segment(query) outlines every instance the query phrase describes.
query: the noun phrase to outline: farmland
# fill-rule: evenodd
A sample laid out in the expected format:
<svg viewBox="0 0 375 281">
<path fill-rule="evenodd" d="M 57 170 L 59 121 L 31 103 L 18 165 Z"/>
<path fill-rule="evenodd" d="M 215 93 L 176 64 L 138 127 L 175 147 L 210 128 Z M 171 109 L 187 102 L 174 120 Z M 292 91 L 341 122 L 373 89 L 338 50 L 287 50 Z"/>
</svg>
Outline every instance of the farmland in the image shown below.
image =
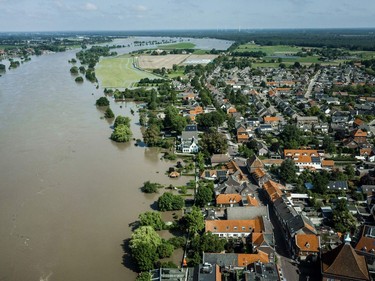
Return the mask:
<svg viewBox="0 0 375 281">
<path fill-rule="evenodd" d="M 143 55 L 138 58 L 138 64 L 140 68 L 145 69 L 156 69 L 164 67 L 167 69 L 172 69 L 173 65 L 190 64 L 206 64 L 210 61 L 217 57 L 217 55 L 195 55 L 186 54 L 182 55 L 173 55 L 153 56 L 149 56 Z"/>
<path fill-rule="evenodd" d="M 110 58 L 105 58 L 101 59 L 98 66 L 96 70 L 96 75 L 101 83 L 102 87 L 113 88 L 124 88 L 131 87 L 142 78 L 147 78 L 154 79 L 161 78 L 152 74 L 138 69 L 134 67 L 133 63 L 135 58 L 129 55 L 123 55 L 118 57 Z"/>
</svg>

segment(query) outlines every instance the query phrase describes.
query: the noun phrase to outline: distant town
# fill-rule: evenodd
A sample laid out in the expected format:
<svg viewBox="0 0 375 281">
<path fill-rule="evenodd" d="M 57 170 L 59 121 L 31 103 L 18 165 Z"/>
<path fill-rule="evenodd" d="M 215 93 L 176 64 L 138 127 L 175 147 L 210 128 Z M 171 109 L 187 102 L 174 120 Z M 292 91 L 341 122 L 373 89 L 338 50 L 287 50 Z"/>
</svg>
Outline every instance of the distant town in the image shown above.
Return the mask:
<svg viewBox="0 0 375 281">
<path fill-rule="evenodd" d="M 129 122 L 134 116 L 115 116 L 110 109 L 110 102 L 119 103 L 130 100 L 135 102 L 144 139 L 133 140 L 136 146 L 160 147 L 172 166 L 165 175 L 173 178 L 186 177 L 190 180 L 186 186 L 165 186 L 148 180 L 141 189 L 144 193 L 159 193 L 156 210 L 141 214 L 128 245 L 123 245 L 124 251 L 130 253 L 139 273 L 137 280 L 268 280 L 375 280 L 375 50 L 354 50 L 340 46 L 330 47 L 271 44 L 260 44 L 256 39 L 243 42 L 236 41 L 225 50 L 199 50 L 188 40 L 178 40 L 171 42 L 137 42 L 148 48 L 119 56 L 106 47 L 85 46 L 107 42 L 108 38 L 98 37 L 78 44 L 80 53 L 68 63 L 78 83 L 93 83 L 104 88 L 103 96 L 95 105 L 106 109 L 104 118 L 114 122 L 112 140 L 116 142 L 129 142 L 132 138 Z M 40 45 L 35 48 L 0 48 L 0 58 L 12 64 L 41 50 Z M 167 239 L 160 237 L 161 231 L 168 231 L 172 237 Z M 127 64 L 127 68 L 124 73 L 117 73 L 118 66 Z M 44 47 L 43 52 L 58 50 Z M 179 257 L 171 258 L 178 251 Z"/>
</svg>

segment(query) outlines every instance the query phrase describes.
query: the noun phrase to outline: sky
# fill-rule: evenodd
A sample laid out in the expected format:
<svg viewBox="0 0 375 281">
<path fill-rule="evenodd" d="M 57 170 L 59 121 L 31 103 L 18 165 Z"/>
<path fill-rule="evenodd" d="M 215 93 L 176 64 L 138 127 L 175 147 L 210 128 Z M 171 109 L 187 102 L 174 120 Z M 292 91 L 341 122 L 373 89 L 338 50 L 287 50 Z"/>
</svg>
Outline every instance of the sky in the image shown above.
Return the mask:
<svg viewBox="0 0 375 281">
<path fill-rule="evenodd" d="M 311 28 L 350 28 L 375 27 L 375 0 L 245 0 L 113 0 L 0 0 L 0 32 L 17 31 L 51 31 L 132 30 L 164 30 L 187 29 L 234 29 Z"/>
</svg>

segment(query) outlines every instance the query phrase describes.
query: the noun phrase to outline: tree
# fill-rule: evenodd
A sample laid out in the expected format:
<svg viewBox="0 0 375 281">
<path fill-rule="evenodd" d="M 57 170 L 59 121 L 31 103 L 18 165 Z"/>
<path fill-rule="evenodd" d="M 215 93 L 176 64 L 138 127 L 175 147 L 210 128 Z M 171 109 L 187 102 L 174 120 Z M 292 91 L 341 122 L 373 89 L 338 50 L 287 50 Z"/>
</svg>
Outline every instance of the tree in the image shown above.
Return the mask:
<svg viewBox="0 0 375 281">
<path fill-rule="evenodd" d="M 224 154 L 227 152 L 228 146 L 227 140 L 225 138 L 222 134 L 217 131 L 211 130 L 209 132 L 205 132 L 202 136 L 200 142 L 200 148 L 201 146 L 203 152 L 210 155 L 215 154 Z"/>
<path fill-rule="evenodd" d="M 108 107 L 105 112 L 105 113 L 104 117 L 108 119 L 114 118 L 115 116 L 113 112 L 110 107 Z"/>
<path fill-rule="evenodd" d="M 74 66 L 70 68 L 70 72 L 75 75 L 78 74 L 79 70 L 78 72 L 78 67 L 76 66 Z"/>
<path fill-rule="evenodd" d="M 280 166 L 279 171 L 279 175 L 282 180 L 287 183 L 295 182 L 296 180 L 297 175 L 295 174 L 298 172 L 298 168 L 297 167 L 292 159 L 285 159 Z"/>
<path fill-rule="evenodd" d="M 349 165 L 346 165 L 344 169 L 345 173 L 350 181 L 351 180 L 353 179 L 355 175 L 355 171 L 352 165 L 348 164 Z"/>
<path fill-rule="evenodd" d="M 329 183 L 329 175 L 327 171 L 320 171 L 322 172 L 317 172 L 314 174 L 313 185 L 316 192 L 321 194 L 325 194 L 327 190 L 327 187 Z"/>
<path fill-rule="evenodd" d="M 157 193 L 159 188 L 163 187 L 160 184 L 156 183 L 152 183 L 149 181 L 145 181 L 143 187 L 142 185 L 141 191 L 145 193 Z"/>
<path fill-rule="evenodd" d="M 333 139 L 330 136 L 326 135 L 325 137 L 324 135 L 323 142 L 323 148 L 329 153 L 335 153 L 336 151 L 336 146 Z"/>
<path fill-rule="evenodd" d="M 226 117 L 225 116 L 222 112 L 214 111 L 213 112 L 202 114 L 197 115 L 196 120 L 197 124 L 202 127 L 207 128 L 214 127 L 218 127 L 224 122 Z"/>
<path fill-rule="evenodd" d="M 171 256 L 174 250 L 174 246 L 168 242 L 167 241 L 163 241 L 162 244 L 159 245 L 157 249 L 157 251 L 159 258 L 164 259 L 162 258 L 167 258 Z"/>
<path fill-rule="evenodd" d="M 143 135 L 144 142 L 149 146 L 156 146 L 160 143 L 161 139 L 160 134 L 160 129 L 157 125 L 153 124 L 146 129 Z"/>
<path fill-rule="evenodd" d="M 204 219 L 203 215 L 199 208 L 195 206 L 193 206 L 191 212 L 185 215 L 181 220 L 182 224 L 190 234 L 195 234 L 199 232 L 204 229 L 205 226 Z"/>
<path fill-rule="evenodd" d="M 139 215 L 139 217 L 140 225 L 145 226 L 150 226 L 154 229 L 158 231 L 163 229 L 165 225 L 161 218 L 161 216 L 159 212 L 149 211 Z"/>
<path fill-rule="evenodd" d="M 96 102 L 96 106 L 100 106 L 98 107 L 105 106 L 109 106 L 109 104 L 110 104 L 108 99 L 105 97 L 100 97 Z"/>
<path fill-rule="evenodd" d="M 83 77 L 81 76 L 79 76 L 75 78 L 75 82 L 79 83 L 83 83 L 84 81 Z"/>
<path fill-rule="evenodd" d="M 131 119 L 129 117 L 125 117 L 120 115 L 118 115 L 115 120 L 114 124 L 114 128 L 115 128 L 121 124 L 126 125 L 128 127 L 130 127 L 130 123 Z"/>
<path fill-rule="evenodd" d="M 225 239 L 221 238 L 217 235 L 211 233 L 211 232 L 207 232 L 200 236 L 198 235 L 191 240 L 191 244 L 193 251 L 202 254 L 202 252 L 220 253 L 220 252 L 224 251 L 225 247 L 226 241 Z"/>
<path fill-rule="evenodd" d="M 177 195 L 173 195 L 172 193 L 168 192 L 167 192 L 163 194 L 163 195 L 159 197 L 158 202 L 158 206 L 159 210 L 163 211 L 167 211 L 178 210 L 182 209 L 184 205 L 184 200 L 181 196 Z"/>
<path fill-rule="evenodd" d="M 132 133 L 129 127 L 125 125 L 121 124 L 116 127 L 115 128 L 113 133 L 112 133 L 110 138 L 114 141 L 119 142 L 127 142 L 131 139 Z"/>
<path fill-rule="evenodd" d="M 212 201 L 213 194 L 213 190 L 211 187 L 203 185 L 199 187 L 197 193 L 195 197 L 195 202 L 197 206 L 204 207 L 210 202 Z"/>
<path fill-rule="evenodd" d="M 291 124 L 287 125 L 286 125 L 280 135 L 280 139 L 283 141 L 284 145 L 285 148 L 292 149 L 296 149 L 300 147 L 300 146 L 304 144 L 304 140 L 302 136 L 303 135 L 302 131 L 298 129 L 295 125 L 289 125 Z"/>
<path fill-rule="evenodd" d="M 145 271 L 153 269 L 155 261 L 158 259 L 157 248 L 162 242 L 160 237 L 151 226 L 141 226 L 140 228 L 136 229 L 131 238 L 130 243 L 130 247 L 132 256 L 141 271 Z"/>
<path fill-rule="evenodd" d="M 167 106 L 164 112 L 165 113 L 165 117 L 163 121 L 164 127 L 173 130 L 178 131 L 176 132 L 181 133 L 184 128 L 186 127 L 187 123 L 187 121 L 183 116 L 179 115 L 179 110 L 173 106 L 169 105 L 171 106 Z"/>
</svg>

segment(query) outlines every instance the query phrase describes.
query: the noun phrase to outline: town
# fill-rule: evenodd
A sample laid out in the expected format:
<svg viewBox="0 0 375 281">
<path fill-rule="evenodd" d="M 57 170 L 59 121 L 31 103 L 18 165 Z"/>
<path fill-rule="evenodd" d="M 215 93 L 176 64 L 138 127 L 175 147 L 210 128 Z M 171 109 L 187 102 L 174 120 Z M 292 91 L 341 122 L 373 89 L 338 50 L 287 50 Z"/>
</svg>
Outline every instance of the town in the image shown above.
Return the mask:
<svg viewBox="0 0 375 281">
<path fill-rule="evenodd" d="M 370 69 L 374 60 L 353 59 L 340 63 L 284 63 L 280 58 L 274 62 L 275 66 L 251 67 L 263 58 L 245 57 L 226 51 L 209 63 L 184 66 L 184 76 L 162 81 L 146 80 L 159 94 L 151 94 L 144 109 L 140 110 L 141 124 L 145 126 L 144 141 L 147 145 L 167 147 L 166 159 L 182 159 L 175 168 L 169 169 L 170 176 L 177 177 L 184 173 L 193 173 L 195 180 L 188 188 L 195 194 L 191 200 L 186 200 L 183 216 L 164 229 L 183 230 L 188 240 L 181 245 L 184 249 L 184 256 L 177 268 L 169 263 L 159 263 L 160 269 L 153 269 L 157 256 L 166 258 L 164 249 L 168 243 L 176 244 L 175 240 L 161 242 L 154 230 L 160 230 L 163 223 L 157 213 L 140 216 L 141 227 L 134 231 L 130 246 L 134 258 L 142 272 L 137 280 L 368 280 L 374 279 L 375 241 L 374 214 L 375 168 L 375 78 Z M 158 200 L 159 210 L 177 211 L 185 204 L 173 205 L 175 198 L 167 199 L 164 193 Z M 179 193 L 186 194 L 186 188 L 179 188 Z M 168 200 L 171 206 L 165 206 Z M 164 73 L 173 72 L 167 69 Z"/>
</svg>

